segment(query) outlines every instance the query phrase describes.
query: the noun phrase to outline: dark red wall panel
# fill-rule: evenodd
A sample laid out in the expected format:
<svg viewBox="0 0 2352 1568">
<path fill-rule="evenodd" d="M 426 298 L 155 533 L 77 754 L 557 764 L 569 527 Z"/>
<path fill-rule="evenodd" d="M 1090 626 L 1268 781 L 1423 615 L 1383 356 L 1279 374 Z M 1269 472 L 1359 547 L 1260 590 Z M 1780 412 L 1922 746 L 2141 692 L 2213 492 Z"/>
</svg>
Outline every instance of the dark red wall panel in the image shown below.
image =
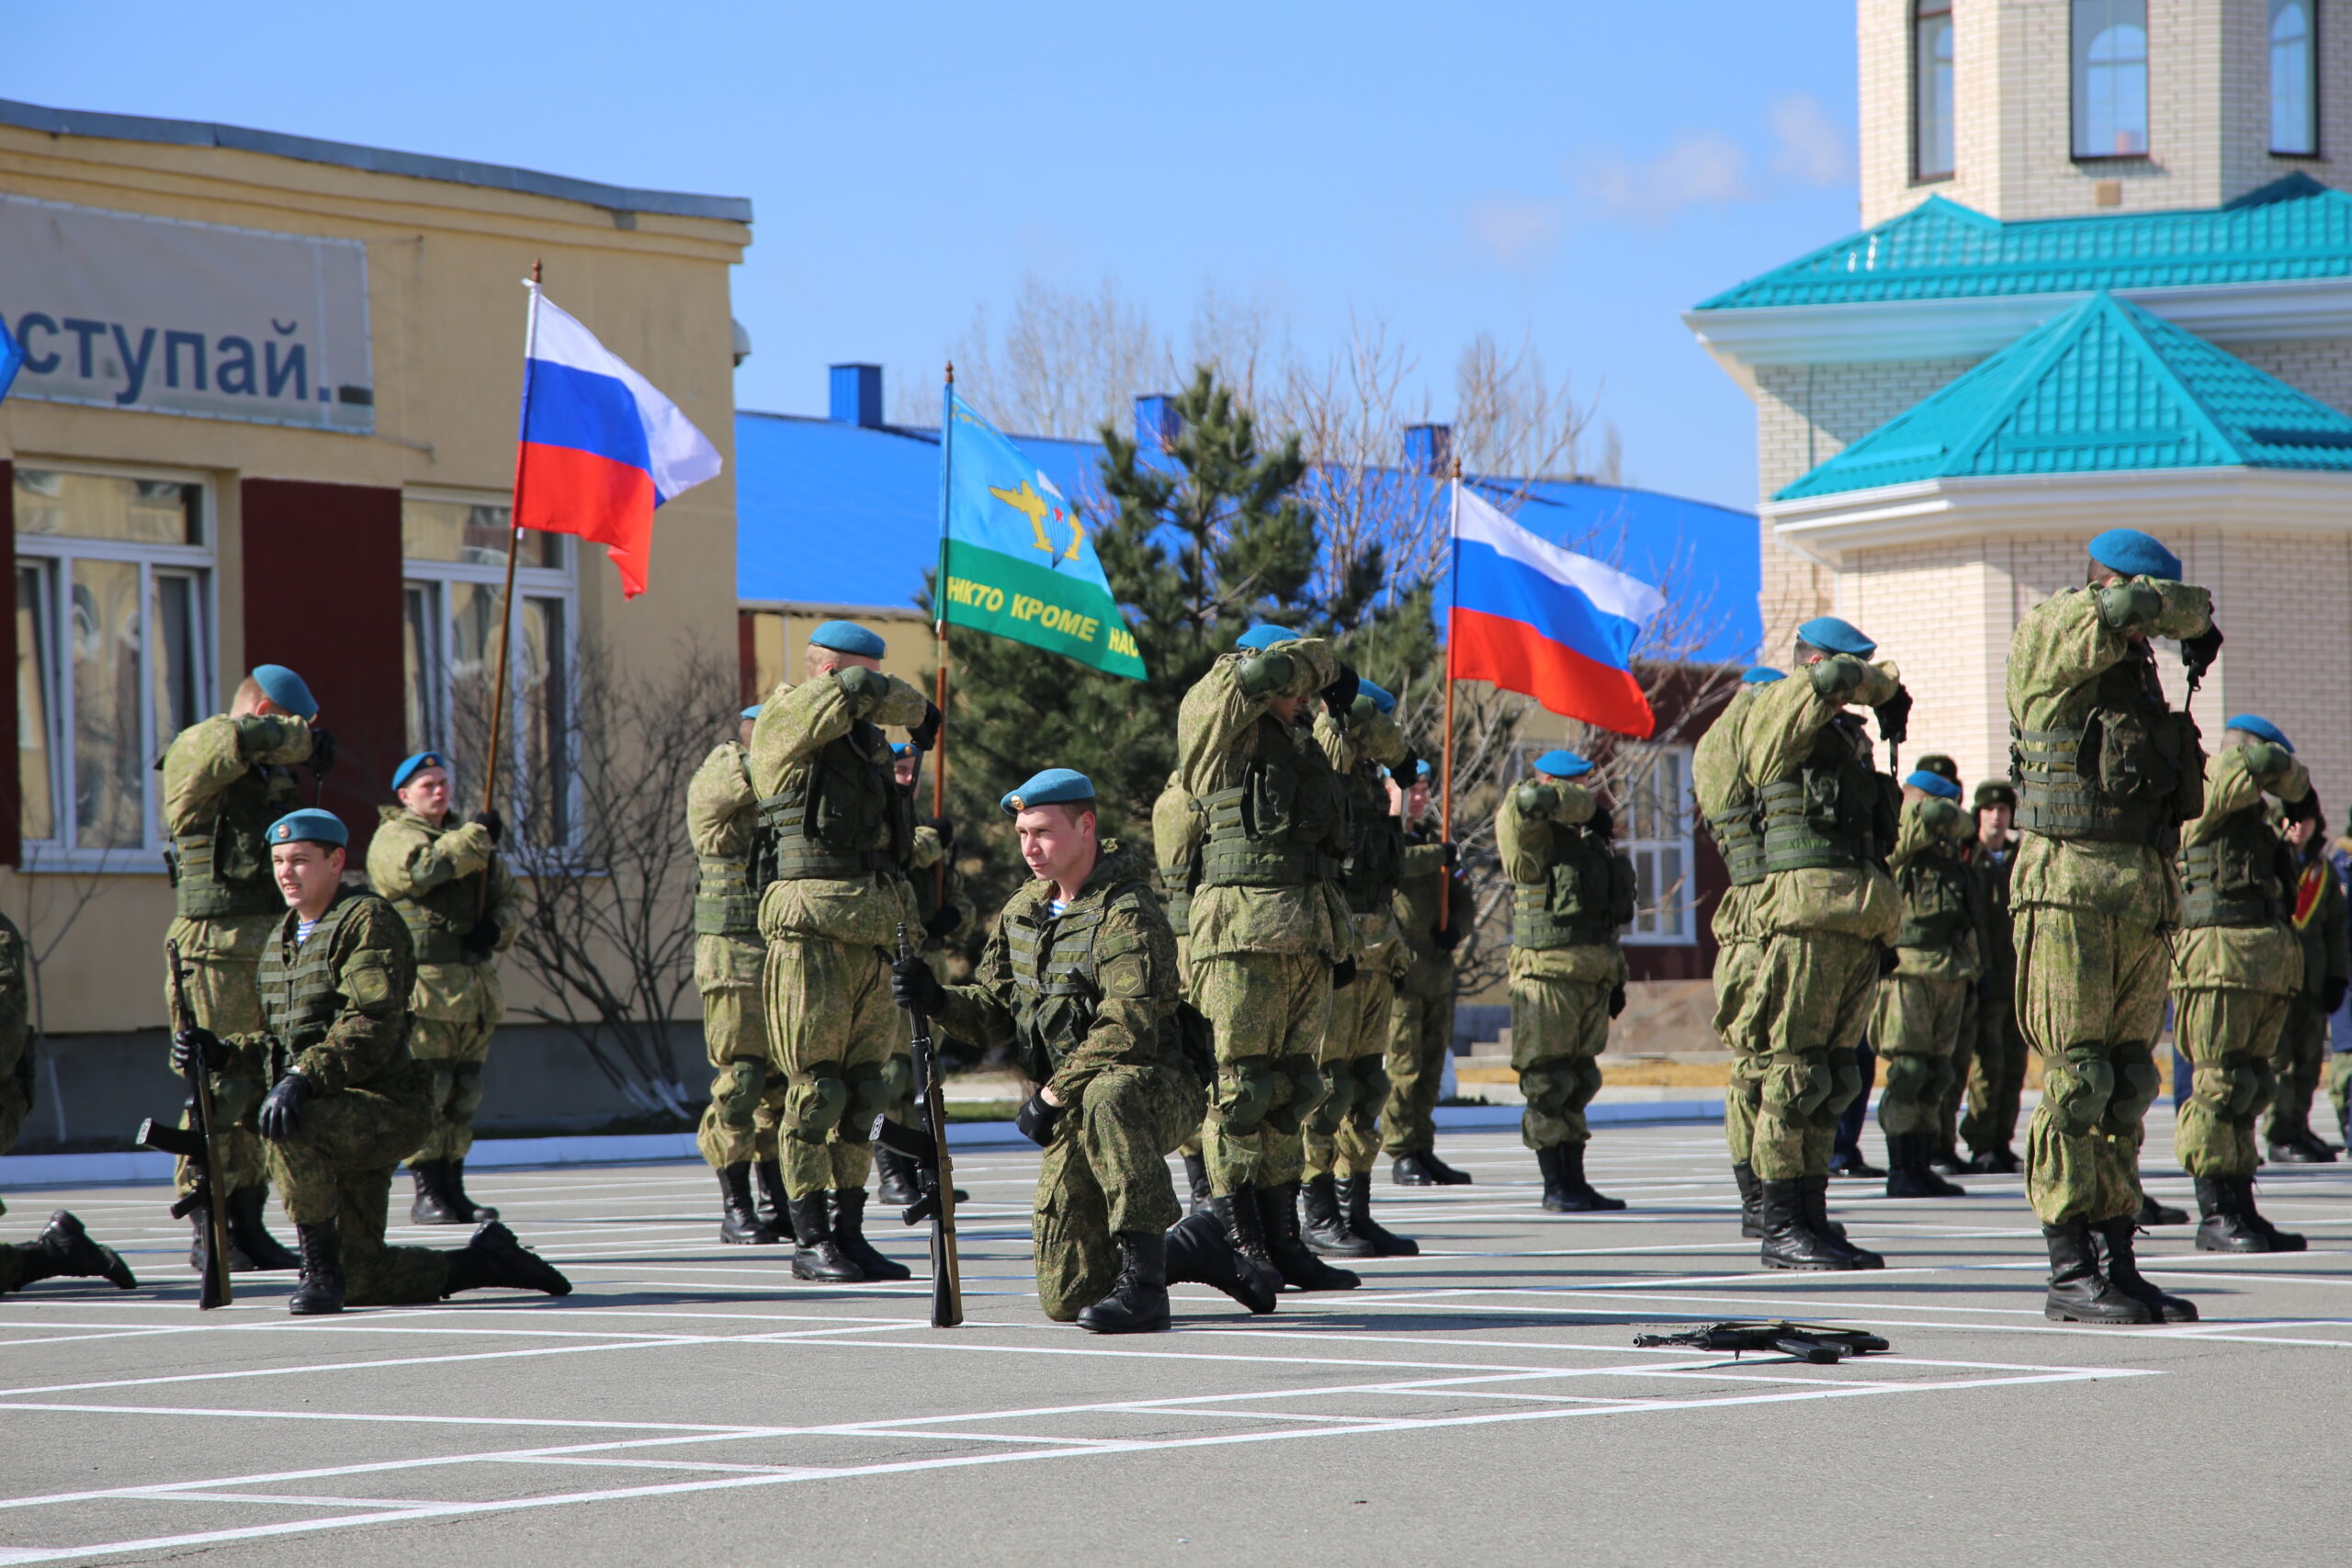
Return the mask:
<svg viewBox="0 0 2352 1568">
<path fill-rule="evenodd" d="M 19 724 L 17 634 L 17 619 L 15 610 L 14 501 L 13 463 L 0 459 L 0 564 L 10 585 L 10 612 L 6 618 L 5 641 L 10 679 L 0 686 L 0 734 L 16 736 Z M 19 759 L 13 759 L 5 769 L 0 769 L 0 863 L 12 866 L 22 865 Z"/>
</svg>

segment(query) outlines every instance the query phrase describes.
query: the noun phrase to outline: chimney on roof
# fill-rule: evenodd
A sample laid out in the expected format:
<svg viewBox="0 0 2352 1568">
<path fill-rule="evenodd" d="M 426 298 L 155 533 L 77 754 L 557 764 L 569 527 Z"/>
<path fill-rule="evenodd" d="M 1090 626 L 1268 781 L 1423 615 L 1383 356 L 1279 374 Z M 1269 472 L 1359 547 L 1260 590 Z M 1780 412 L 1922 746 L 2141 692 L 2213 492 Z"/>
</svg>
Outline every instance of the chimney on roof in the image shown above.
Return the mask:
<svg viewBox="0 0 2352 1568">
<path fill-rule="evenodd" d="M 1451 425 L 1431 423 L 1408 426 L 1404 432 L 1404 464 L 1408 470 L 1427 475 L 1438 475 L 1450 472 L 1452 456 Z"/>
<path fill-rule="evenodd" d="M 853 363 L 830 366 L 829 420 L 871 429 L 882 425 L 882 368 L 879 365 Z"/>
<path fill-rule="evenodd" d="M 1148 452 L 1166 452 L 1181 432 L 1181 420 L 1175 408 L 1175 399 L 1171 394 L 1157 393 L 1137 396 L 1134 399 L 1135 419 L 1135 440 Z"/>
</svg>

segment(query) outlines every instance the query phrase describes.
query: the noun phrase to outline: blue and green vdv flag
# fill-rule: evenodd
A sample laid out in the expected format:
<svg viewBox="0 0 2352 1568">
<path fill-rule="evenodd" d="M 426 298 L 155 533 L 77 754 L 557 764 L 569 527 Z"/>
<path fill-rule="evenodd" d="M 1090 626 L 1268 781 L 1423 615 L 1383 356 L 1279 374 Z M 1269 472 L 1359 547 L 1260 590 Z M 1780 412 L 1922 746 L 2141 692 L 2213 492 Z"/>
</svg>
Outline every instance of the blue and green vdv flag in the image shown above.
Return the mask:
<svg viewBox="0 0 2352 1568">
<path fill-rule="evenodd" d="M 1034 462 L 948 389 L 945 392 L 943 423 L 943 530 L 937 601 L 946 625 L 976 628 L 1051 650 L 1108 673 L 1136 680 L 1147 678 L 1139 649 L 1119 609 L 1077 509 Z"/>
</svg>

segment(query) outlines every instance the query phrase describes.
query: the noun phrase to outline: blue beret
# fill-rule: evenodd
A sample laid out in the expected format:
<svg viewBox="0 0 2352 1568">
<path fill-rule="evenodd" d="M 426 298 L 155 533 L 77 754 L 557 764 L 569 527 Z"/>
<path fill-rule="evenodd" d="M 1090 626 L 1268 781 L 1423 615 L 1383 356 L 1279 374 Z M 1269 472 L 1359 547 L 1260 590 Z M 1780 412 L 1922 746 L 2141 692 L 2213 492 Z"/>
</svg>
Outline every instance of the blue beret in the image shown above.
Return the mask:
<svg viewBox="0 0 2352 1568">
<path fill-rule="evenodd" d="M 1260 624 L 1250 628 L 1237 638 L 1236 648 L 1254 651 L 1262 651 L 1280 642 L 1297 640 L 1299 634 L 1285 627 L 1270 624 Z"/>
<path fill-rule="evenodd" d="M 742 719 L 756 719 L 760 715 L 763 705 L 754 704 L 741 709 L 739 716 Z"/>
<path fill-rule="evenodd" d="M 1773 682 L 1785 678 L 1785 672 L 1773 667 L 1758 665 L 1747 671 L 1741 677 L 1742 683 L 1755 685 Z"/>
<path fill-rule="evenodd" d="M 1908 774 L 1904 781 L 1905 786 L 1918 789 L 1933 796 L 1951 801 L 1958 801 L 1963 793 L 1958 784 L 1941 774 L 1923 769 L 1917 769 Z"/>
<path fill-rule="evenodd" d="M 339 847 L 347 846 L 348 835 L 345 823 L 332 812 L 316 808 L 301 808 L 280 818 L 268 829 L 267 839 L 272 845 L 299 841 L 307 841 Z"/>
<path fill-rule="evenodd" d="M 889 749 L 894 759 L 902 758 L 912 753 L 915 750 L 910 742 L 892 742 Z"/>
<path fill-rule="evenodd" d="M 1566 749 L 1555 749 L 1536 758 L 1533 765 L 1537 771 L 1555 778 L 1571 779 L 1591 773 L 1593 764 L 1579 755 Z"/>
<path fill-rule="evenodd" d="M 426 750 L 412 754 L 399 764 L 392 776 L 390 788 L 397 792 L 406 785 L 416 773 L 427 767 L 438 767 L 448 771 L 449 764 L 444 756 L 436 751 Z"/>
<path fill-rule="evenodd" d="M 1372 697 L 1377 712 L 1384 715 L 1392 713 L 1397 705 L 1396 696 L 1373 682 L 1360 677 L 1358 684 L 1359 694 Z"/>
<path fill-rule="evenodd" d="M 2088 542 L 2087 550 L 2093 561 L 2110 570 L 2129 575 L 2179 581 L 2183 569 L 2179 558 L 2152 536 L 2137 529 L 2119 527 L 2102 532 Z"/>
<path fill-rule="evenodd" d="M 1087 776 L 1073 770 L 1063 768 L 1049 768 L 1040 772 L 1001 798 L 1001 805 L 1008 813 L 1014 814 L 1037 807 L 1055 804 L 1083 804 L 1091 806 L 1095 798 L 1094 787 Z"/>
<path fill-rule="evenodd" d="M 879 659 L 887 654 L 887 645 L 880 636 L 855 623 L 842 620 L 835 620 L 821 624 L 811 632 L 808 638 L 809 645 L 855 656 Z"/>
<path fill-rule="evenodd" d="M 1799 641 L 1827 653 L 1867 659 L 1876 651 L 1876 644 L 1850 623 L 1836 616 L 1820 616 L 1804 623 L 1796 631 Z"/>
<path fill-rule="evenodd" d="M 2243 732 L 2259 740 L 2282 747 L 2291 754 L 2295 750 L 2292 742 L 2275 724 L 2260 716 L 2249 713 L 2243 713 L 2225 719 L 2224 729 Z"/>
<path fill-rule="evenodd" d="M 1433 771 L 1430 763 L 1425 759 L 1417 759 L 1416 777 L 1419 781 L 1431 778 Z"/>
<path fill-rule="evenodd" d="M 285 711 L 307 720 L 316 716 L 320 707 L 310 688 L 299 674 L 286 666 L 272 663 L 256 666 L 251 675 L 269 700 Z"/>
</svg>

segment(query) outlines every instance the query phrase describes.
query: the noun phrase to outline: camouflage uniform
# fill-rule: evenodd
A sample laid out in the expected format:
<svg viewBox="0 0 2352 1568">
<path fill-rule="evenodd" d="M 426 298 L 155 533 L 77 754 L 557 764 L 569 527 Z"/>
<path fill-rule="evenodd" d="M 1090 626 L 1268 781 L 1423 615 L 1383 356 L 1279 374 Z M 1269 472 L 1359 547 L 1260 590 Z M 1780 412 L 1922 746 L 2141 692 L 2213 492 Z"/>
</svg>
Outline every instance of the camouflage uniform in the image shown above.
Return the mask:
<svg viewBox="0 0 2352 1568">
<path fill-rule="evenodd" d="M 1034 880 L 1012 895 L 989 939 L 970 985 L 946 987 L 935 1020 L 944 1029 L 984 1046 L 1011 1045 L 1023 1074 L 1049 1090 L 1065 1105 L 1043 1156 L 1035 1201 L 1035 1268 L 1040 1301 L 1047 1318 L 1066 1323 L 1108 1293 L 1120 1274 L 1119 1234 L 1163 1233 L 1182 1217 L 1165 1159 L 1200 1122 L 1207 1103 L 1200 1077 L 1184 1061 L 1180 1037 L 1174 940 L 1152 890 L 1152 868 L 1142 855 L 1106 840 L 1087 883 L 1058 916 L 1052 913 L 1053 884 Z"/>
<path fill-rule="evenodd" d="M 1386 1073 L 1390 1088 L 1383 1122 L 1384 1148 L 1392 1157 L 1432 1150 L 1435 1128 L 1433 1114 L 1442 1083 L 1444 1058 L 1453 1051 L 1456 964 L 1454 953 L 1438 944 L 1436 934 L 1440 902 L 1446 902 L 1450 929 L 1465 936 L 1476 913 L 1466 882 L 1448 867 L 1448 852 L 1432 820 L 1408 828 L 1398 885 L 1391 904 L 1410 964 L 1396 985 L 1389 1015 Z"/>
<path fill-rule="evenodd" d="M 2201 588 L 2139 578 L 2115 592 L 2069 588 L 2026 612 L 2016 629 L 2007 667 L 2020 840 L 2012 869 L 2018 1027 L 2043 1064 L 2046 1088 L 2028 1130 L 2026 1193 L 2046 1229 L 2082 1221 L 2095 1225 L 2138 1212 L 2137 1154 L 2159 1083 L 2152 1056 L 2167 985 L 2166 934 L 2180 922 L 2179 890 L 2170 854 L 2201 790 L 2202 756 L 2193 723 L 2166 710 L 2147 643 L 2128 638 L 2127 628 L 2172 638 L 2200 634 L 2210 623 L 2210 599 Z M 2160 606 L 2145 618 L 2120 606 L 2135 592 Z M 2098 776 L 2086 779 L 2075 768 L 2087 755 L 2101 762 Z M 2118 743 L 2093 749 L 2083 739 L 2094 728 Z"/>
<path fill-rule="evenodd" d="M 1190 911 L 1193 887 L 1199 874 L 1199 850 L 1206 832 L 1206 818 L 1196 799 L 1184 789 L 1180 772 L 1172 773 L 1154 804 L 1152 829 L 1157 887 L 1174 938 L 1180 986 L 1188 998 L 1192 993 L 1190 961 Z M 1195 1128 L 1180 1145 L 1197 1201 L 1205 1201 L 1209 1192 L 1200 1129 Z"/>
<path fill-rule="evenodd" d="M 1879 1122 L 1890 1142 L 1931 1136 L 1954 1073 L 1953 1055 L 1965 1021 L 1964 1006 L 1981 972 L 1976 945 L 1975 911 L 1957 842 L 1962 820 L 1959 808 L 1943 800 L 1923 799 L 1905 805 L 1890 864 L 1902 903 L 1902 921 L 1896 940 L 1898 967 L 1882 980 L 1869 1034 L 1885 1066 Z"/>
<path fill-rule="evenodd" d="M 311 758 L 313 735 L 308 723 L 289 715 L 218 716 L 200 721 L 174 739 L 162 758 L 161 801 L 165 829 L 170 835 L 176 911 L 166 938 L 176 943 L 187 970 L 185 991 L 197 1025 L 223 1037 L 263 1027 L 254 978 L 265 944 L 286 906 L 274 883 L 264 834 L 271 822 L 303 804 L 290 767 Z M 265 1181 L 262 1150 L 251 1122 L 266 1087 L 254 1078 L 223 1077 L 214 1105 L 223 1128 L 220 1188 L 223 1198 Z M 184 1194 L 194 1186 L 187 1160 L 175 1166 L 175 1185 Z"/>
<path fill-rule="evenodd" d="M 2011 908 L 2011 874 L 2018 848 L 2014 840 L 1997 852 L 1972 840 L 1968 863 L 1977 885 L 1982 923 L 1979 933 L 1982 976 L 1976 987 L 1975 1042 L 1964 1085 L 1966 1114 L 1958 1122 L 1957 1134 L 1979 1160 L 2006 1154 L 2014 1140 L 2023 1087 L 2027 1056 L 2025 1040 L 2018 1028 L 2014 997 L 2017 964 Z"/>
<path fill-rule="evenodd" d="M 787 1080 L 774 1066 L 761 989 L 767 949 L 759 933 L 760 892 L 753 881 L 754 841 L 759 802 L 751 782 L 748 747 L 729 739 L 714 748 L 692 778 L 687 791 L 686 829 L 699 865 L 695 908 L 695 980 L 703 1003 L 707 1057 L 714 1071 L 709 1100 L 697 1130 L 697 1149 L 714 1169 L 779 1159 L 777 1134 Z"/>
<path fill-rule="evenodd" d="M 1522 1141 L 1539 1153 L 1559 1145 L 1583 1145 L 1590 1137 L 1583 1112 L 1601 1085 L 1597 1057 L 1606 1048 L 1611 993 L 1629 974 L 1616 935 L 1633 912 L 1631 863 L 1613 852 L 1605 830 L 1591 831 L 1597 806 L 1591 792 L 1572 783 L 1546 780 L 1507 790 L 1494 829 L 1501 869 L 1514 886 L 1513 935 L 1508 967 L 1512 1021 L 1512 1061 L 1523 1096 Z"/>
<path fill-rule="evenodd" d="M 1725 1094 L 1724 1126 L 1726 1142 L 1736 1170 L 1751 1170 L 1753 1130 L 1769 1058 L 1763 1036 L 1747 1012 L 1765 950 L 1765 931 L 1756 917 L 1766 877 L 1756 794 L 1742 772 L 1743 728 L 1760 684 L 1742 684 L 1693 750 L 1692 780 L 1697 804 L 1724 860 L 1730 882 L 1710 922 L 1717 948 L 1713 971 L 1714 1033 L 1733 1057 Z"/>
<path fill-rule="evenodd" d="M 2316 833 L 2300 852 L 2290 846 L 2297 876 L 2290 912 L 2303 954 L 2303 984 L 2290 999 L 2288 1014 L 2272 1059 L 2277 1082 L 2263 1140 L 2276 1150 L 2300 1150 L 2309 1156 L 2313 1136 L 2309 1115 L 2329 1047 L 2329 998 L 2343 996 L 2346 980 L 2352 976 L 2352 951 L 2347 951 L 2346 901 L 2329 860 L 2324 839 Z"/>
<path fill-rule="evenodd" d="M 392 906 L 410 931 L 415 961 L 408 1053 L 428 1066 L 433 1122 L 408 1162 L 463 1161 L 473 1142 L 472 1119 L 482 1097 L 482 1070 L 503 1006 L 494 954 L 510 947 L 524 919 L 514 879 L 483 825 L 447 818 L 438 827 L 401 807 L 384 807 L 368 853 L 368 875 L 374 891 Z M 464 942 L 482 919 L 496 927 L 496 938 L 489 951 L 476 952 Z"/>
</svg>

